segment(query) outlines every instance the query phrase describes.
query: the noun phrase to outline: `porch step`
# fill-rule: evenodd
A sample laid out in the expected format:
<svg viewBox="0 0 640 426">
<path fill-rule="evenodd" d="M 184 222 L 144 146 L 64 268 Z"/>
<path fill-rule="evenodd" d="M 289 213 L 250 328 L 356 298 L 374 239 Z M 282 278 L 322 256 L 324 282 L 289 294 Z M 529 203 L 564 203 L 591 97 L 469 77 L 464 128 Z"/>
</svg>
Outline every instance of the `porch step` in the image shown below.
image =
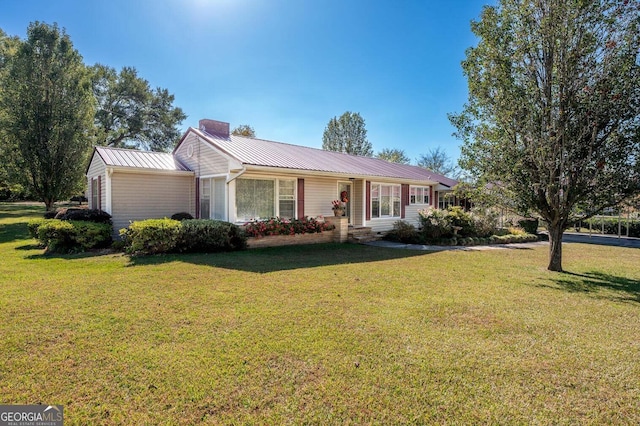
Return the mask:
<svg viewBox="0 0 640 426">
<path fill-rule="evenodd" d="M 348 241 L 354 243 L 363 243 L 373 241 L 380 239 L 383 236 L 379 234 L 374 234 L 370 227 L 350 227 L 348 231 Z"/>
</svg>

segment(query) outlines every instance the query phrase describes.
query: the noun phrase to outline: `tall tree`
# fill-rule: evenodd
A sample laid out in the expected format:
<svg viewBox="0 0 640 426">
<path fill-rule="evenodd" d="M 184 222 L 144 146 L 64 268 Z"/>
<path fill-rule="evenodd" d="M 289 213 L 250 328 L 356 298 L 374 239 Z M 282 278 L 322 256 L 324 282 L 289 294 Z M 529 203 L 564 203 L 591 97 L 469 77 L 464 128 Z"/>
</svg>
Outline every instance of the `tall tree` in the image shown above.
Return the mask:
<svg viewBox="0 0 640 426">
<path fill-rule="evenodd" d="M 0 118 L 3 131 L 2 149 L 6 153 L 11 153 L 11 171 L 15 179 L 22 183 L 44 202 L 49 211 L 54 202 L 68 197 L 82 185 L 85 165 L 90 148 L 89 132 L 93 113 L 93 100 L 89 77 L 80 55 L 74 48 L 68 35 L 56 25 L 51 26 L 43 23 L 36 22 L 29 25 L 26 41 L 20 43 L 14 55 L 9 57 L 5 76 L 1 79 Z"/>
<path fill-rule="evenodd" d="M 233 129 L 231 133 L 234 135 L 247 137 L 254 138 L 256 137 L 255 131 L 250 125 L 242 124 Z"/>
<path fill-rule="evenodd" d="M 411 160 L 405 153 L 404 150 L 393 148 L 394 149 L 389 148 L 385 148 L 376 154 L 377 158 L 385 160 L 391 162 L 403 164 L 410 164 Z"/>
<path fill-rule="evenodd" d="M 603 0 L 500 0 L 496 7 L 484 7 L 480 21 L 472 22 L 472 29 L 479 39 L 478 45 L 468 50 L 463 66 L 469 85 L 469 99 L 461 114 L 449 116 L 463 142 L 461 165 L 477 178 L 480 186 L 490 181 L 513 202 L 521 213 L 536 212 L 548 226 L 550 238 L 549 270 L 562 271 L 562 234 L 581 210 L 587 217 L 618 203 L 640 191 L 640 34 L 640 3 L 633 1 Z"/>
<path fill-rule="evenodd" d="M 98 64 L 92 67 L 93 75 L 93 90 L 97 103 L 97 108 L 94 120 L 95 128 L 95 143 L 104 146 L 138 148 L 160 151 L 166 151 L 172 148 L 180 137 L 179 125 L 186 117 L 181 109 L 173 106 L 174 96 L 162 88 L 151 89 L 148 81 L 139 77 L 135 68 L 125 67 L 118 73 L 111 67 Z"/>
<path fill-rule="evenodd" d="M 434 172 L 454 179 L 458 179 L 461 173 L 459 168 L 447 154 L 444 150 L 437 146 L 435 149 L 431 149 L 425 154 L 421 154 L 417 161 L 417 165 L 430 170 Z"/>
<path fill-rule="evenodd" d="M 325 150 L 341 152 L 349 154 L 365 156 L 369 157 L 373 156 L 373 149 L 371 144 L 367 139 L 367 133 L 364 120 L 359 113 L 353 113 L 348 111 L 338 118 L 334 117 L 329 122 L 323 133 L 323 144 L 322 148 Z"/>
</svg>

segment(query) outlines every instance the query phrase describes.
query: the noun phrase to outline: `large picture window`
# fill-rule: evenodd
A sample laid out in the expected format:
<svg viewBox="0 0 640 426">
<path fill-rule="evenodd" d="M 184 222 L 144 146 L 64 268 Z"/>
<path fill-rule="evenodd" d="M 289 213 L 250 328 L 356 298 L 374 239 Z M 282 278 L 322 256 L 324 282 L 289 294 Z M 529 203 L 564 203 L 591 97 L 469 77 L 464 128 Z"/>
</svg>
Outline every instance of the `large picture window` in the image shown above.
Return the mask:
<svg viewBox="0 0 640 426">
<path fill-rule="evenodd" d="M 410 186 L 410 204 L 429 204 L 429 200 L 430 188 L 428 187 Z"/>
<path fill-rule="evenodd" d="M 375 183 L 371 185 L 371 214 L 372 218 L 389 217 L 400 217 L 401 213 L 401 189 L 400 185 L 395 185 L 375 184 Z"/>
<path fill-rule="evenodd" d="M 291 218 L 295 217 L 295 180 L 283 179 L 255 179 L 241 178 L 236 181 L 236 202 L 237 220 L 242 221 L 247 221 L 255 219 L 262 219 L 274 217 Z"/>
</svg>

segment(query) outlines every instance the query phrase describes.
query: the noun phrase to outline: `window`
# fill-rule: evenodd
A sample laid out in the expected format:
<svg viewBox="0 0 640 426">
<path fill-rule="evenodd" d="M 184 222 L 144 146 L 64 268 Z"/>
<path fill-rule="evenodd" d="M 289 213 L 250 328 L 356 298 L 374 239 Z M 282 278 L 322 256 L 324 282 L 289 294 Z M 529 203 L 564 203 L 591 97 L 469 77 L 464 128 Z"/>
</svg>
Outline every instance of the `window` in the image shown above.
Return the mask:
<svg viewBox="0 0 640 426">
<path fill-rule="evenodd" d="M 389 217 L 400 217 L 401 213 L 401 202 L 400 198 L 401 189 L 400 185 L 371 184 L 371 214 L 372 218 Z"/>
<path fill-rule="evenodd" d="M 430 187 L 410 186 L 410 204 L 429 204 Z"/>
<path fill-rule="evenodd" d="M 255 219 L 263 219 L 277 216 L 285 218 L 291 218 L 295 217 L 295 180 L 279 179 L 253 179 L 239 178 L 236 183 L 236 202 L 237 220 L 244 221 Z"/>
<path fill-rule="evenodd" d="M 211 219 L 211 213 L 210 209 L 211 203 L 211 179 L 200 179 L 200 218 L 205 219 Z"/>
<path fill-rule="evenodd" d="M 439 192 L 438 195 L 438 201 L 439 201 L 438 205 L 439 209 L 443 210 L 455 205 L 455 198 L 451 193 L 447 193 Z"/>
<path fill-rule="evenodd" d="M 93 178 L 91 182 L 92 183 L 91 188 L 92 193 L 91 194 L 91 208 L 95 209 L 99 209 L 100 208 L 99 201 L 99 181 L 97 178 Z"/>
</svg>

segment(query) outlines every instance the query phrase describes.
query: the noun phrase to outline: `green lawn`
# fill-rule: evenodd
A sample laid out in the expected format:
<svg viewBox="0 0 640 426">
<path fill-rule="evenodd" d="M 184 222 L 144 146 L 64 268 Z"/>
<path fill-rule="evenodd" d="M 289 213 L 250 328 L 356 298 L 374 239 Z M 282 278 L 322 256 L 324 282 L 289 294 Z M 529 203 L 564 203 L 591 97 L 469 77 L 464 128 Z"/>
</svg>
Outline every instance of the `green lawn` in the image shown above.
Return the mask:
<svg viewBox="0 0 640 426">
<path fill-rule="evenodd" d="M 0 403 L 64 404 L 66 424 L 392 424 L 405 423 L 426 424 L 640 424 L 640 250 L 590 245 L 565 244 L 565 274 L 547 272 L 547 248 L 429 253 L 351 245 L 328 245 L 258 250 L 226 254 L 142 257 L 130 259 L 117 253 L 46 257 L 27 236 L 25 220 L 42 212 L 40 208 L 0 203 Z"/>
</svg>

